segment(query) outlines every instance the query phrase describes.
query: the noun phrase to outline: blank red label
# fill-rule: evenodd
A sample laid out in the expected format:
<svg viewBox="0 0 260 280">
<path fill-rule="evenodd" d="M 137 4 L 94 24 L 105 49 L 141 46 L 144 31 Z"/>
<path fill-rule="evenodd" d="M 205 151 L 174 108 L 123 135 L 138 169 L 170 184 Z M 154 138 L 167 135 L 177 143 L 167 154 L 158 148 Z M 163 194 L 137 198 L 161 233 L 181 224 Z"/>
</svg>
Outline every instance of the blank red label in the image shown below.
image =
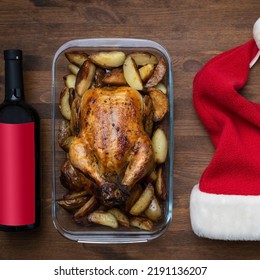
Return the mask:
<svg viewBox="0 0 260 280">
<path fill-rule="evenodd" d="M 0 224 L 10 226 L 20 226 L 35 223 L 35 154 L 34 131 L 34 122 L 29 123 L 17 124 L 8 124 L 0 123 Z"/>
</svg>

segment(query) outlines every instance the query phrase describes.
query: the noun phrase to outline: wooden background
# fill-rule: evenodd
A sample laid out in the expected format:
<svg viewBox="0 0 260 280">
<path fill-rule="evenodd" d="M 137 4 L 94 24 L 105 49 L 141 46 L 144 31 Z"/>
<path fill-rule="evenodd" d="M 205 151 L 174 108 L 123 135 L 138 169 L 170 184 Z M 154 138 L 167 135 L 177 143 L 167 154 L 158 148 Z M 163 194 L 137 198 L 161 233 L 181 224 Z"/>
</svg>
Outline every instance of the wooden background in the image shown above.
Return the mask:
<svg viewBox="0 0 260 280">
<path fill-rule="evenodd" d="M 41 118 L 42 200 L 43 208 L 41 228 L 34 233 L 0 233 L 0 259 L 7 259 L 256 259 L 260 258 L 260 242 L 227 242 L 202 239 L 195 236 L 191 229 L 189 215 L 189 198 L 192 187 L 197 183 L 204 169 L 210 161 L 214 150 L 208 136 L 194 111 L 192 101 L 192 83 L 194 76 L 204 63 L 217 54 L 246 42 L 252 37 L 252 27 L 255 21 L 260 15 L 260 0 L 254 0 L 136 0 L 126 1 L 114 0 L 30 0 L 0 0 L 0 97 L 2 101 L 4 87 L 3 58 L 2 51 L 7 48 L 21 48 L 24 52 L 24 75 L 27 100 L 39 111 Z M 154 40 L 165 46 L 172 58 L 174 87 L 175 144 L 174 177 L 174 198 L 173 220 L 167 232 L 158 240 L 145 244 L 115 245 L 83 245 L 68 240 L 61 236 L 53 226 L 51 213 L 51 67 L 53 56 L 60 45 L 69 40 L 93 37 L 119 37 L 142 38 Z M 251 72 L 249 81 L 244 91 L 245 95 L 255 102 L 260 102 L 260 66 L 256 66 Z"/>
</svg>

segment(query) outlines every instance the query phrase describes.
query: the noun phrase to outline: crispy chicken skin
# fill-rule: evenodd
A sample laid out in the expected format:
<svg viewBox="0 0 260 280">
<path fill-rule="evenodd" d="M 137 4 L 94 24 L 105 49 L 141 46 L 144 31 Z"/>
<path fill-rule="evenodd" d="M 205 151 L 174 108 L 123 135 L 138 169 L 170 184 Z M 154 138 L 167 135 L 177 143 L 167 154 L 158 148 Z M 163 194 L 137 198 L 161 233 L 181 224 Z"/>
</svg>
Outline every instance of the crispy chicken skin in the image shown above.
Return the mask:
<svg viewBox="0 0 260 280">
<path fill-rule="evenodd" d="M 74 137 L 69 150 L 69 156 L 73 166 L 79 169 L 93 179 L 96 184 L 95 193 L 105 205 L 111 206 L 121 204 L 126 200 L 129 192 L 134 184 L 145 176 L 150 169 L 153 163 L 153 153 L 151 140 L 144 130 L 143 123 L 143 98 L 139 92 L 129 87 L 119 87 L 117 88 L 95 88 L 87 90 L 84 94 L 81 101 L 80 131 L 77 137 Z"/>
</svg>

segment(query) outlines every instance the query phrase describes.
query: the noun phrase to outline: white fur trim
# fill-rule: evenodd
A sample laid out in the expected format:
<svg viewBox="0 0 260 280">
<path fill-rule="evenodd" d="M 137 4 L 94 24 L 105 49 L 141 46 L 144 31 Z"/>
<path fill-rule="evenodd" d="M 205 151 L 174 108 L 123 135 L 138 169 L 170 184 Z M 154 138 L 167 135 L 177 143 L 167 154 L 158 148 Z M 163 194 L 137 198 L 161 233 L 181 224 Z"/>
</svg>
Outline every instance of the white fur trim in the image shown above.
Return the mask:
<svg viewBox="0 0 260 280">
<path fill-rule="evenodd" d="M 195 234 L 199 236 L 213 239 L 230 240 L 260 240 L 260 196 L 254 196 L 250 195 L 246 196 L 238 195 L 220 195 L 207 193 L 200 191 L 198 183 L 193 188 L 190 199 L 190 213 L 192 228 Z"/>
</svg>

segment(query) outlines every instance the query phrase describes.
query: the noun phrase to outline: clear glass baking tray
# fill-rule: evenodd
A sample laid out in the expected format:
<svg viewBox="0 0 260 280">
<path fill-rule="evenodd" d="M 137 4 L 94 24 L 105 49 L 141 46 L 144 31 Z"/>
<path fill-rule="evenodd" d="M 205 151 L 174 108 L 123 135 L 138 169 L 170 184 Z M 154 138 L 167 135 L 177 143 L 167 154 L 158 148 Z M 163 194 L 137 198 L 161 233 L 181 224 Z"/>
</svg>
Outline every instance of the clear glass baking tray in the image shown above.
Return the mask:
<svg viewBox="0 0 260 280">
<path fill-rule="evenodd" d="M 52 163 L 53 175 L 52 198 L 52 212 L 53 222 L 55 227 L 61 235 L 71 240 L 87 243 L 128 243 L 145 242 L 150 241 L 159 237 L 166 231 L 172 219 L 173 195 L 173 160 L 174 156 L 173 133 L 174 118 L 173 117 L 173 88 L 171 59 L 166 49 L 156 42 L 149 40 L 121 38 L 97 38 L 93 39 L 82 39 L 69 41 L 62 45 L 57 51 L 54 56 L 52 67 Z M 169 101 L 169 111 L 160 126 L 163 127 L 168 139 L 168 152 L 167 159 L 164 165 L 167 190 L 167 199 L 163 203 L 163 217 L 155 225 L 152 231 L 146 231 L 135 228 L 129 228 L 121 227 L 118 229 L 95 225 L 91 226 L 84 226 L 76 224 L 72 219 L 71 215 L 57 204 L 57 200 L 62 198 L 66 192 L 65 188 L 61 184 L 59 179 L 60 173 L 60 169 L 66 158 L 66 154 L 59 146 L 57 139 L 59 124 L 62 118 L 58 105 L 61 91 L 64 86 L 63 77 L 67 72 L 67 68 L 68 62 L 63 54 L 70 50 L 83 50 L 89 54 L 100 51 L 122 50 L 127 53 L 135 52 L 139 51 L 144 52 L 149 52 L 157 56 L 164 56 L 167 63 L 167 71 L 164 80 L 167 89 L 167 93 Z"/>
</svg>

